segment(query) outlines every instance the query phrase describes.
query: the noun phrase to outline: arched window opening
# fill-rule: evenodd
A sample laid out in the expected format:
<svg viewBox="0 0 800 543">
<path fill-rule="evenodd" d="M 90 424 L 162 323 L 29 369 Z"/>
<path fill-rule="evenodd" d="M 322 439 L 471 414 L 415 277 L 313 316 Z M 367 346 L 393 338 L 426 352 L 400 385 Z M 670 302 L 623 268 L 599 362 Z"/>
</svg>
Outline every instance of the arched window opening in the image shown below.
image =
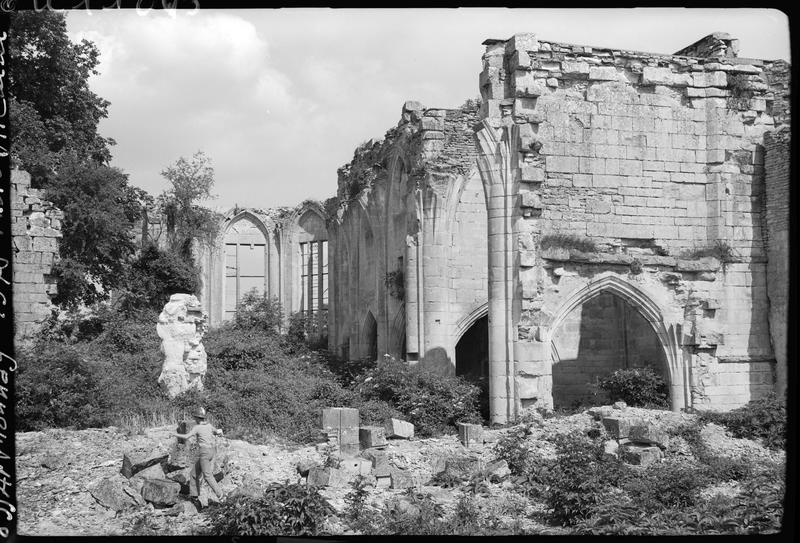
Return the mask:
<svg viewBox="0 0 800 543">
<path fill-rule="evenodd" d="M 259 294 L 266 292 L 267 284 L 267 241 L 262 231 L 249 219 L 245 217 L 232 224 L 226 233 L 224 241 L 225 247 L 224 306 L 223 320 L 228 320 L 234 317 L 238 304 L 246 293 L 252 290 Z"/>
</svg>

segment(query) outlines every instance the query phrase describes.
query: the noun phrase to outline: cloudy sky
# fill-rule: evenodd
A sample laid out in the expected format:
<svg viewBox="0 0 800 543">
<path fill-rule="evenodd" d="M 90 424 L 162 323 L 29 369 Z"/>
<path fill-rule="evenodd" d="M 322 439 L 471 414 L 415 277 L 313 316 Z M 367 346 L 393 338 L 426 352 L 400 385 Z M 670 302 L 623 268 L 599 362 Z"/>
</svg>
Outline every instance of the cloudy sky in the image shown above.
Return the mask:
<svg viewBox="0 0 800 543">
<path fill-rule="evenodd" d="M 91 39 L 101 50 L 100 74 L 90 81 L 94 91 L 111 102 L 108 118 L 101 123 L 102 134 L 116 139 L 113 164 L 130 174 L 130 181 L 156 195 L 167 186 L 159 171 L 180 157 L 202 150 L 214 160 L 217 199 L 208 203 L 213 207 L 295 205 L 306 198 L 324 199 L 336 193 L 336 169 L 351 160 L 354 148 L 369 138 L 379 138 L 399 121 L 403 101 L 417 100 L 427 107 L 456 107 L 477 95 L 484 39 L 507 38 L 518 32 L 534 32 L 542 39 L 670 54 L 714 31 L 725 31 L 740 40 L 740 57 L 790 60 L 788 19 L 781 11 L 744 9 L 518 9 L 490 8 L 379 10 L 317 9 L 157 11 L 116 10 L 69 12 L 67 19 L 71 39 Z"/>
</svg>

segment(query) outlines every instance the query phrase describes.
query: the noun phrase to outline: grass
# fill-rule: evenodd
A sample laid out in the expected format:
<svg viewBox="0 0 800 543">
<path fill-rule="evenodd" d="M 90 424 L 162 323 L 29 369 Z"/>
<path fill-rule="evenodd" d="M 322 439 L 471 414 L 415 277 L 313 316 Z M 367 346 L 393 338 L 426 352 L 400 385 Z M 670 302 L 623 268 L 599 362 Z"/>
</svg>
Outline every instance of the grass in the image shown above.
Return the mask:
<svg viewBox="0 0 800 543">
<path fill-rule="evenodd" d="M 721 262 L 727 263 L 735 261 L 737 257 L 734 249 L 724 240 L 715 240 L 713 243 L 705 247 L 697 248 L 683 252 L 681 257 L 685 259 L 698 259 L 706 257 L 711 257 L 715 258 Z"/>
<path fill-rule="evenodd" d="M 540 240 L 540 249 L 545 250 L 550 248 L 571 249 L 583 252 L 597 252 L 597 245 L 591 240 L 584 237 L 571 234 L 555 233 L 543 235 Z"/>
</svg>

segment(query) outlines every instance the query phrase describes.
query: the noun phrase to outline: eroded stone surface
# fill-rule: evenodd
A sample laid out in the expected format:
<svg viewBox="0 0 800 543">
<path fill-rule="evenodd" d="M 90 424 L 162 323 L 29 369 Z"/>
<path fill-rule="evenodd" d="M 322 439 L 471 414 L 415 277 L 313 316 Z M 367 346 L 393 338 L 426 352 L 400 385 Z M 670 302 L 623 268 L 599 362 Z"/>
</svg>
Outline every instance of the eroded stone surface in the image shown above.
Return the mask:
<svg viewBox="0 0 800 543">
<path fill-rule="evenodd" d="M 173 294 L 158 317 L 157 332 L 162 341 L 161 348 L 164 358 L 162 370 L 158 380 L 171 398 L 191 389 L 196 390 L 203 390 L 203 380 L 207 367 L 207 355 L 201 341 L 207 327 L 207 316 L 203 312 L 197 297 L 189 294 Z"/>
</svg>

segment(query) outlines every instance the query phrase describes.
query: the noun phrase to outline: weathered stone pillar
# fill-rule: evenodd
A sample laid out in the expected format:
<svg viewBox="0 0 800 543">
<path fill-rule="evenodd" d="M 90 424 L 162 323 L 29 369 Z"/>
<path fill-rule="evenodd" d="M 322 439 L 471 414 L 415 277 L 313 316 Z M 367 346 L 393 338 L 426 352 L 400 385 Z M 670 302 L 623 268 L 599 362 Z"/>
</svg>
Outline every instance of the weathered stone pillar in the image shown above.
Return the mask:
<svg viewBox="0 0 800 543">
<path fill-rule="evenodd" d="M 478 164 L 487 199 L 488 231 L 488 310 L 489 332 L 489 389 L 491 422 L 503 424 L 515 418 L 514 371 L 514 345 L 516 338 L 516 328 L 513 317 L 513 305 L 516 286 L 515 240 L 513 224 L 515 200 L 518 190 L 518 181 L 515 177 L 515 165 L 518 161 L 516 147 L 513 143 L 517 131 L 514 126 L 494 127 L 491 120 L 484 120 L 476 135 L 479 152 Z"/>
<path fill-rule="evenodd" d="M 791 134 L 788 126 L 765 134 L 765 176 L 767 240 L 767 293 L 769 300 L 769 322 L 770 336 L 776 361 L 776 375 L 775 390 L 778 395 L 786 394 L 787 384 L 787 353 L 789 270 L 789 174 Z"/>
<path fill-rule="evenodd" d="M 422 287 L 422 277 L 418 270 L 420 260 L 419 255 L 420 249 L 417 235 L 406 237 L 406 255 L 405 260 L 406 264 L 404 278 L 405 282 L 406 316 L 406 351 L 405 355 L 410 363 L 416 363 L 419 359 L 420 348 L 423 343 L 424 333 L 421 326 L 421 306 L 419 302 L 419 293 Z"/>
</svg>

